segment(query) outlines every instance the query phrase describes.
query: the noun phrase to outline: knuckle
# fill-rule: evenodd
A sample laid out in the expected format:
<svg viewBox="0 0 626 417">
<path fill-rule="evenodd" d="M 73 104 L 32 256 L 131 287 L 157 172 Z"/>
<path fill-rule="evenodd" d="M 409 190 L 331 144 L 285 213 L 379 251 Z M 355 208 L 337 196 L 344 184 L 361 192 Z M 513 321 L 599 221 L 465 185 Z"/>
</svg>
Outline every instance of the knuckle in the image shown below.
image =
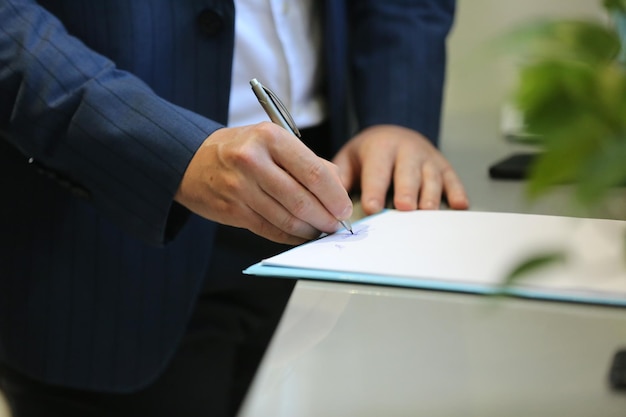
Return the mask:
<svg viewBox="0 0 626 417">
<path fill-rule="evenodd" d="M 280 137 L 277 131 L 278 126 L 272 122 L 264 121 L 255 125 L 255 137 L 258 137 L 259 139 L 268 143 L 275 143 Z"/>
<path fill-rule="evenodd" d="M 325 171 L 324 170 L 324 165 L 320 162 L 314 162 L 316 163 L 311 163 L 308 169 L 307 174 L 309 182 L 312 186 L 319 185 L 323 180 Z"/>
<path fill-rule="evenodd" d="M 258 122 L 255 126 L 255 130 L 256 129 L 263 134 L 271 133 L 272 132 L 275 125 L 274 123 L 267 121 L 263 121 L 259 123 Z"/>
<path fill-rule="evenodd" d="M 442 182 L 437 178 L 425 178 L 423 182 L 423 189 L 426 193 L 430 193 L 431 195 L 438 192 L 442 185 Z"/>
<path fill-rule="evenodd" d="M 255 168 L 259 164 L 260 156 L 258 152 L 256 144 L 250 142 L 246 142 L 237 147 L 237 149 L 231 154 L 230 159 L 231 164 L 245 172 Z"/>
<path fill-rule="evenodd" d="M 308 200 L 303 196 L 296 196 L 293 202 L 292 211 L 293 215 L 298 218 L 303 218 L 309 210 L 310 204 Z"/>
<path fill-rule="evenodd" d="M 263 220 L 259 219 L 256 223 L 257 223 L 252 230 L 259 235 L 270 238 L 273 240 L 277 239 L 279 234 L 277 230 L 267 222 Z"/>
<path fill-rule="evenodd" d="M 446 165 L 442 170 L 442 176 L 444 179 L 456 181 L 458 178 L 456 173 L 453 168 L 449 165 Z"/>
<path fill-rule="evenodd" d="M 280 227 L 281 230 L 285 233 L 289 235 L 294 235 L 297 229 L 297 226 L 298 222 L 297 218 L 291 215 L 287 215 L 282 221 Z"/>
</svg>

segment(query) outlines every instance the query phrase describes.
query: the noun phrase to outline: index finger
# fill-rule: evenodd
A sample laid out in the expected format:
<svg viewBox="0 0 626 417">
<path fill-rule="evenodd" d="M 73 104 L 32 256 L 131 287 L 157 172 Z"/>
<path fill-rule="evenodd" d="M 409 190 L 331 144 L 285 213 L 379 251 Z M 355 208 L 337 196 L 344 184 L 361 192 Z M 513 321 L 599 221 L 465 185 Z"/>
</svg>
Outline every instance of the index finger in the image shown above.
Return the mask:
<svg viewBox="0 0 626 417">
<path fill-rule="evenodd" d="M 391 184 L 392 174 L 395 158 L 395 148 L 381 147 L 376 154 L 370 153 L 366 154 L 362 160 L 361 181 L 361 198 L 364 211 L 369 214 L 376 213 L 385 207 L 387 192 Z"/>
<path fill-rule="evenodd" d="M 276 146 L 271 151 L 272 156 L 277 164 L 279 165 L 315 196 L 326 209 L 330 213 L 338 220 L 348 219 L 352 213 L 352 203 L 346 189 L 344 188 L 336 170 L 332 169 L 330 163 L 319 157 L 295 136 L 282 129 L 288 137 L 274 142 Z"/>
<path fill-rule="evenodd" d="M 453 169 L 449 168 L 443 173 L 444 186 L 444 190 L 449 206 L 453 209 L 465 210 L 469 208 L 469 199 L 466 191 L 461 181 L 456 173 Z"/>
</svg>

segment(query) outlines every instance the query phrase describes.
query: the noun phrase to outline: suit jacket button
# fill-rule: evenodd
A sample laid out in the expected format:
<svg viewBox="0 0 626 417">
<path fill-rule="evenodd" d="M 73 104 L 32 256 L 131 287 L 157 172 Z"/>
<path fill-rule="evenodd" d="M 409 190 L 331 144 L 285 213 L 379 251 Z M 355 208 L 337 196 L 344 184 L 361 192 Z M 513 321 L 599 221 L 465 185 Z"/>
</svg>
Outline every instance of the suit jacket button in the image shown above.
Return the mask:
<svg viewBox="0 0 626 417">
<path fill-rule="evenodd" d="M 208 36 L 212 36 L 218 33 L 222 29 L 223 25 L 223 17 L 217 10 L 206 9 L 201 11 L 197 18 L 197 22 L 199 26 L 201 31 Z"/>
</svg>

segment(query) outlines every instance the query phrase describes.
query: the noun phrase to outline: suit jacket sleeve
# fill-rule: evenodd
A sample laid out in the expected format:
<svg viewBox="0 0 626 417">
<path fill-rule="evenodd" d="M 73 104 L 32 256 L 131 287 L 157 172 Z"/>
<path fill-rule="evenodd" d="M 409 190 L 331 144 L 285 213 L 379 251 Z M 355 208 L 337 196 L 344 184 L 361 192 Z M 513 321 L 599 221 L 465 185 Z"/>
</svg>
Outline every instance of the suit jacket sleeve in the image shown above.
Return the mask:
<svg viewBox="0 0 626 417">
<path fill-rule="evenodd" d="M 0 0 L 0 127 L 0 140 L 6 140 L 20 150 L 25 156 L 62 175 L 86 189 L 92 202 L 100 211 L 126 230 L 147 241 L 159 244 L 165 240 L 168 218 L 173 207 L 173 197 L 191 158 L 204 139 L 221 125 L 163 100 L 138 78 L 116 68 L 111 61 L 91 50 L 77 39 L 69 35 L 57 19 L 31 0 Z"/>
<path fill-rule="evenodd" d="M 455 0 L 355 0 L 350 3 L 350 28 L 352 88 L 357 119 L 360 129 L 377 124 L 396 124 L 417 130 L 436 144 L 439 133 L 440 118 L 446 59 L 445 52 L 445 40 L 453 21 Z"/>
</svg>

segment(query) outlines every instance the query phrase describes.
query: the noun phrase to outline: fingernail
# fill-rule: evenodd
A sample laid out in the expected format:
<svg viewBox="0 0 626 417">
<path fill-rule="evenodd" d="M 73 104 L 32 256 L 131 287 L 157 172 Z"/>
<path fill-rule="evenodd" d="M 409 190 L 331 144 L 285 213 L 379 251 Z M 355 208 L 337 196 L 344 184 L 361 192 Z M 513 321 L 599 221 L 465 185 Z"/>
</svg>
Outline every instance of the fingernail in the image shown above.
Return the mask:
<svg viewBox="0 0 626 417">
<path fill-rule="evenodd" d="M 379 212 L 383 208 L 379 201 L 375 199 L 371 199 L 367 201 L 367 206 L 370 210 L 372 212 Z"/>
<path fill-rule="evenodd" d="M 348 205 L 343 211 L 338 218 L 340 220 L 344 220 L 350 218 L 352 214 L 353 209 L 352 205 Z"/>
</svg>

